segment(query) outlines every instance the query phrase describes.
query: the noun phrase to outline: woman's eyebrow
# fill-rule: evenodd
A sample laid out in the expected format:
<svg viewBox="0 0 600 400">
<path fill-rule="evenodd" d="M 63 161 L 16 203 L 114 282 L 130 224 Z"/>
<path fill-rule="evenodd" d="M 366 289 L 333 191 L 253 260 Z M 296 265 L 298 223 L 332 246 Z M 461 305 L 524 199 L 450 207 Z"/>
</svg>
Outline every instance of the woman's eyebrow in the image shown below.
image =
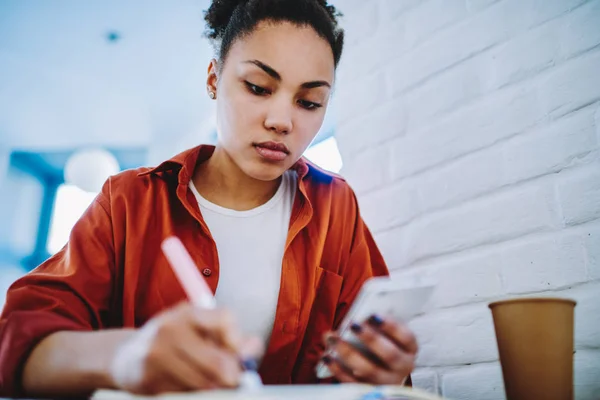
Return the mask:
<svg viewBox="0 0 600 400">
<path fill-rule="evenodd" d="M 260 68 L 266 73 L 276 80 L 281 82 L 281 78 L 280 74 L 271 67 L 264 63 L 260 61 L 255 59 L 256 60 L 248 60 L 243 62 L 245 63 L 254 64 Z"/>
<path fill-rule="evenodd" d="M 281 81 L 281 75 L 274 69 L 268 65 L 258 60 L 254 59 L 255 60 L 247 60 L 243 62 L 255 65 L 260 68 L 266 73 L 277 81 Z M 332 88 L 329 82 L 322 80 L 315 81 L 311 81 L 300 84 L 302 88 L 309 89 L 325 86 L 325 87 Z"/>
<path fill-rule="evenodd" d="M 310 89 L 324 86 L 330 88 L 331 88 L 331 85 L 326 81 L 318 80 L 320 81 L 314 81 L 306 82 L 301 85 L 302 88 Z"/>
</svg>

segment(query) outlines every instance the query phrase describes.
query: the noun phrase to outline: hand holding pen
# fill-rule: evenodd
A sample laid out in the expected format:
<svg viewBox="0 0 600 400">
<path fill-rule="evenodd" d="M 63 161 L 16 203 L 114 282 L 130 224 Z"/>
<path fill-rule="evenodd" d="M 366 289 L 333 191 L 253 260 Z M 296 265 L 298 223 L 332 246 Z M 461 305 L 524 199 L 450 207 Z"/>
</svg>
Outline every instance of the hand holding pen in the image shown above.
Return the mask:
<svg viewBox="0 0 600 400">
<path fill-rule="evenodd" d="M 241 360 L 253 359 L 262 352 L 261 342 L 255 338 L 245 338 L 238 329 L 231 313 L 214 307 L 214 299 L 203 279 L 196 268 L 189 269 L 191 259 L 177 238 L 169 238 L 162 247 L 191 302 L 182 303 L 155 316 L 134 334 L 118 351 L 111 369 L 112 379 L 120 389 L 141 394 L 152 394 L 220 388 L 234 388 L 247 381 L 256 385 L 261 384 L 255 372 L 250 378 L 243 368 Z M 191 270 L 195 270 L 198 276 L 194 276 Z"/>
</svg>

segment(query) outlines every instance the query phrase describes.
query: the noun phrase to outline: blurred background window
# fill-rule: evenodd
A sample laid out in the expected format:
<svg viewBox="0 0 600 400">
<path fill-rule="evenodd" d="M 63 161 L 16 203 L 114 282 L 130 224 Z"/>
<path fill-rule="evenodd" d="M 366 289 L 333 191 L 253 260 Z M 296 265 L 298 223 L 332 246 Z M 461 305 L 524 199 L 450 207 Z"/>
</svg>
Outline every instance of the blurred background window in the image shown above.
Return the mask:
<svg viewBox="0 0 600 400">
<path fill-rule="evenodd" d="M 304 155 L 311 161 L 323 168 L 336 173 L 340 171 L 343 165 L 341 155 L 339 152 L 335 137 L 332 136 L 313 145 L 307 149 Z"/>
<path fill-rule="evenodd" d="M 47 245 L 47 250 L 51 255 L 60 250 L 67 242 L 73 226 L 91 203 L 97 194 L 92 192 L 87 192 L 72 184 L 62 184 L 58 188 L 51 220 Z"/>
</svg>

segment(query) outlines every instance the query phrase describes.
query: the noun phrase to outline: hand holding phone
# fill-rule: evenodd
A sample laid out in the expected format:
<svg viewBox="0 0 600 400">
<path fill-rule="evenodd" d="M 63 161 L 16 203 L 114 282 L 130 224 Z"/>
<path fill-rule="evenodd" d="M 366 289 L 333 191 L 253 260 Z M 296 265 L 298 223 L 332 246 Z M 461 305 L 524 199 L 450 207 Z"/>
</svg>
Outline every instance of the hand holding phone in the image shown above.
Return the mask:
<svg viewBox="0 0 600 400">
<path fill-rule="evenodd" d="M 357 332 L 360 328 L 356 326 L 361 324 L 373 315 L 380 316 L 383 321 L 391 321 L 382 327 L 391 331 L 402 329 L 393 322 L 405 323 L 421 312 L 432 292 L 434 287 L 433 282 L 419 281 L 395 280 L 388 277 L 374 277 L 365 282 L 351 308 L 338 329 L 338 337 L 344 342 L 350 344 L 366 356 L 369 352 Z M 320 362 L 317 367 L 317 375 L 320 379 L 331 377 L 332 373 L 325 362 Z M 324 360 L 332 360 L 327 355 Z"/>
</svg>

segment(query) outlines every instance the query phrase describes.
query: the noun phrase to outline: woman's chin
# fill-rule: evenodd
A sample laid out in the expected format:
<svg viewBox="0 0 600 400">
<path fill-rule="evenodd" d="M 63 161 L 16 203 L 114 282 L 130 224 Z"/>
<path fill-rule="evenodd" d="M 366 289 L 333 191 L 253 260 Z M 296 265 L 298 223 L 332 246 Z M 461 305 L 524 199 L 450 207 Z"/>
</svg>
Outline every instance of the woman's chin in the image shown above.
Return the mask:
<svg viewBox="0 0 600 400">
<path fill-rule="evenodd" d="M 288 168 L 282 165 L 273 165 L 265 164 L 261 163 L 261 164 L 249 166 L 250 168 L 245 169 L 245 173 L 252 178 L 258 180 L 267 182 L 275 180 L 281 177 L 285 172 Z"/>
</svg>

